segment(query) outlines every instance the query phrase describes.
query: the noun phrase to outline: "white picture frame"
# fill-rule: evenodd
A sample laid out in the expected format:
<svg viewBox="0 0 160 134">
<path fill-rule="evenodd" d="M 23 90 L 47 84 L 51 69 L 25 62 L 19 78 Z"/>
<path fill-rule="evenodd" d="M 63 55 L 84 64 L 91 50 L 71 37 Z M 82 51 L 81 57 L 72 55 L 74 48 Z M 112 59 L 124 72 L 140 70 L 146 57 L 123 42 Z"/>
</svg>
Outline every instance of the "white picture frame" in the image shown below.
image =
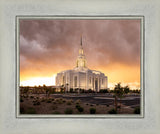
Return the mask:
<svg viewBox="0 0 160 134">
<path fill-rule="evenodd" d="M 52 1 L 47 0 L 45 3 L 42 1 L 22 1 L 24 2 L 17 1 L 13 2 L 9 1 L 1 1 L 0 18 L 1 29 L 0 33 L 1 37 L 0 45 L 1 49 L 0 50 L 1 55 L 0 59 L 1 63 L 0 73 L 1 71 L 0 88 L 0 104 L 1 108 L 0 121 L 0 133 L 10 134 L 13 133 L 19 134 L 20 133 L 40 134 L 59 133 L 117 133 L 140 133 L 149 133 L 158 134 L 160 127 L 160 109 L 157 105 L 160 97 L 159 82 L 159 49 L 160 51 L 159 39 L 160 31 L 158 30 L 159 26 L 158 22 L 160 18 L 159 17 L 159 1 L 154 0 L 154 2 L 140 1 L 136 0 L 135 2 L 121 0 L 119 1 L 100 1 L 96 0 L 92 2 L 88 0 L 86 1 L 76 2 L 72 0 L 66 1 L 60 1 L 56 0 Z M 49 118 L 51 117 L 43 118 L 17 118 L 16 107 L 16 101 L 17 77 L 16 70 L 17 72 L 16 53 L 17 50 L 15 41 L 16 39 L 16 34 L 15 30 L 16 26 L 16 16 L 20 16 L 22 15 L 39 16 L 37 15 L 45 16 L 49 15 L 54 16 L 86 16 L 144 16 L 145 20 L 144 31 L 145 29 L 144 56 L 144 67 L 143 71 L 145 80 L 144 87 L 145 93 L 144 97 L 145 101 L 144 113 L 143 118 Z"/>
</svg>

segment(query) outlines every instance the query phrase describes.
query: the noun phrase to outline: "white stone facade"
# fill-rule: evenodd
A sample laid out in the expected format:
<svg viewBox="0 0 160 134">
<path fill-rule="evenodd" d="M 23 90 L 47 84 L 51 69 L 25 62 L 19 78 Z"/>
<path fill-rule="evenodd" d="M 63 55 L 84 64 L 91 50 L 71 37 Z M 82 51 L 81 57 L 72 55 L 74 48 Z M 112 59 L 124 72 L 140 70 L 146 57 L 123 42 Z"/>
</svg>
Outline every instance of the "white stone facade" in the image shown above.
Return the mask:
<svg viewBox="0 0 160 134">
<path fill-rule="evenodd" d="M 96 92 L 97 92 L 101 89 L 107 89 L 108 87 L 108 80 L 107 76 L 103 75 L 105 74 L 100 72 L 101 71 L 91 70 L 86 67 L 86 61 L 85 56 L 83 52 L 82 43 L 82 38 L 81 40 L 81 47 L 79 51 L 79 54 L 76 63 L 76 67 L 72 70 L 66 70 L 61 72 L 57 74 L 56 79 L 56 86 L 60 86 L 59 87 L 63 85 L 69 92 L 70 88 L 74 88 L 72 89 L 74 90 L 78 88 L 79 89 L 89 90 L 90 89 Z"/>
</svg>

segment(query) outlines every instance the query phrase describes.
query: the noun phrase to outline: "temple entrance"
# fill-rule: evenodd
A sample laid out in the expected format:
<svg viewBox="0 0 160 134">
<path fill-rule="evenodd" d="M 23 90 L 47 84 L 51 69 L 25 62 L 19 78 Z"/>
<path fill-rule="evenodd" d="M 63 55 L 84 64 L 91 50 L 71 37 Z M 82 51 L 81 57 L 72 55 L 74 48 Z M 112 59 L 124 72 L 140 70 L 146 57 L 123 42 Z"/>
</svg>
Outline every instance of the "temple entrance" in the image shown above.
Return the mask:
<svg viewBox="0 0 160 134">
<path fill-rule="evenodd" d="M 95 82 L 95 90 L 97 93 L 98 89 L 98 79 L 96 77 Z"/>
</svg>

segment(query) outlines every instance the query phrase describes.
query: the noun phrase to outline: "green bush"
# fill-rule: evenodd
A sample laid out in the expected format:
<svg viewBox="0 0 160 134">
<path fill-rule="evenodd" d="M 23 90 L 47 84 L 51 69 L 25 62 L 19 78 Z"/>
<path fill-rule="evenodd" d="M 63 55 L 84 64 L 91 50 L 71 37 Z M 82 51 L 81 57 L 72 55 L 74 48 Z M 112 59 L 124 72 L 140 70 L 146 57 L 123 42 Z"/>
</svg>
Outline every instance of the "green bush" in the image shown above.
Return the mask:
<svg viewBox="0 0 160 134">
<path fill-rule="evenodd" d="M 95 114 L 96 112 L 96 108 L 90 108 L 90 114 Z"/>
<path fill-rule="evenodd" d="M 80 107 L 79 103 L 78 105 L 77 103 L 75 107 L 77 108 Z"/>
<path fill-rule="evenodd" d="M 140 114 L 140 107 L 136 107 L 134 110 L 135 115 L 136 114 Z"/>
<path fill-rule="evenodd" d="M 119 105 L 116 107 L 119 109 L 122 107 Z"/>
<path fill-rule="evenodd" d="M 36 110 L 33 108 L 31 107 L 26 110 L 26 114 L 36 114 Z"/>
<path fill-rule="evenodd" d="M 108 111 L 109 114 L 117 114 L 117 111 L 114 109 L 110 109 L 112 110 Z"/>
<path fill-rule="evenodd" d="M 49 103 L 53 102 L 50 100 L 45 101 L 48 103 Z"/>
<path fill-rule="evenodd" d="M 20 102 L 24 102 L 22 98 L 20 98 Z"/>
<path fill-rule="evenodd" d="M 65 113 L 66 114 L 72 114 L 73 113 L 72 109 L 68 108 L 66 108 Z"/>
<path fill-rule="evenodd" d="M 80 106 L 78 107 L 77 108 L 79 112 L 83 112 L 84 111 L 83 107 Z"/>
<path fill-rule="evenodd" d="M 52 113 L 54 114 L 60 114 L 60 112 L 56 111 L 54 112 Z"/>
</svg>

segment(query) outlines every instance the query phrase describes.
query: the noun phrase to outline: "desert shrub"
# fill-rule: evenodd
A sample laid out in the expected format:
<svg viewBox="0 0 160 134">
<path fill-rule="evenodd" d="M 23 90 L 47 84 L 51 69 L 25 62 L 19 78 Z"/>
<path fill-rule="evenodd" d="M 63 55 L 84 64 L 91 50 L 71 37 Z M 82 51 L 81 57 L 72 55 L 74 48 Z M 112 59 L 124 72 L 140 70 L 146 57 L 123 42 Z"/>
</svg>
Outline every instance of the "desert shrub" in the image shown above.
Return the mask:
<svg viewBox="0 0 160 134">
<path fill-rule="evenodd" d="M 24 114 L 25 112 L 24 108 L 22 107 L 20 107 L 20 114 Z"/>
<path fill-rule="evenodd" d="M 68 100 L 67 105 L 71 105 L 71 102 L 69 101 Z"/>
<path fill-rule="evenodd" d="M 96 112 L 96 108 L 90 108 L 90 114 L 95 114 Z"/>
<path fill-rule="evenodd" d="M 69 108 L 66 108 L 65 113 L 66 114 L 72 114 L 73 112 L 73 110 Z"/>
<path fill-rule="evenodd" d="M 67 102 L 65 101 L 67 100 L 63 100 L 63 103 Z"/>
<path fill-rule="evenodd" d="M 34 96 L 30 96 L 31 99 L 35 97 Z"/>
<path fill-rule="evenodd" d="M 95 104 L 98 106 L 99 106 L 99 104 Z"/>
<path fill-rule="evenodd" d="M 92 106 L 93 106 L 93 104 L 89 105 Z"/>
<path fill-rule="evenodd" d="M 53 101 L 54 101 L 54 98 L 50 99 Z"/>
<path fill-rule="evenodd" d="M 28 96 L 26 95 L 24 95 L 24 98 L 28 98 Z"/>
<path fill-rule="evenodd" d="M 58 108 L 56 105 L 53 105 L 52 108 L 54 110 Z"/>
<path fill-rule="evenodd" d="M 30 107 L 26 110 L 26 114 L 36 114 L 36 110 L 34 108 Z"/>
<path fill-rule="evenodd" d="M 40 105 L 40 102 L 38 100 L 34 100 L 33 103 L 33 105 Z"/>
<path fill-rule="evenodd" d="M 109 107 L 108 103 L 106 106 Z"/>
<path fill-rule="evenodd" d="M 73 100 L 71 98 L 70 102 L 73 103 Z"/>
<path fill-rule="evenodd" d="M 54 100 L 58 102 L 60 100 L 58 98 Z"/>
<path fill-rule="evenodd" d="M 63 103 L 62 98 L 57 99 L 55 100 L 58 104 L 62 104 Z"/>
<path fill-rule="evenodd" d="M 117 114 L 117 112 L 114 108 L 109 111 L 107 112 L 110 114 Z"/>
<path fill-rule="evenodd" d="M 136 114 L 140 114 L 140 107 L 136 107 L 134 110 L 135 115 Z"/>
<path fill-rule="evenodd" d="M 57 104 L 57 102 L 55 101 L 53 101 L 53 104 Z"/>
<path fill-rule="evenodd" d="M 79 103 L 78 105 L 77 103 L 75 107 L 77 108 L 80 107 Z"/>
<path fill-rule="evenodd" d="M 80 104 L 81 101 L 80 100 L 76 100 L 76 104 Z"/>
<path fill-rule="evenodd" d="M 45 102 L 45 99 L 42 99 L 41 102 Z"/>
<path fill-rule="evenodd" d="M 20 102 L 23 102 L 23 100 L 24 99 L 20 98 Z"/>
<path fill-rule="evenodd" d="M 60 114 L 60 112 L 59 111 L 55 111 L 55 112 L 52 113 L 54 114 Z"/>
<path fill-rule="evenodd" d="M 88 104 L 89 103 L 85 104 L 88 105 Z"/>
<path fill-rule="evenodd" d="M 38 100 L 36 104 L 39 105 L 40 105 L 40 102 Z"/>
<path fill-rule="evenodd" d="M 63 103 L 62 100 L 59 100 L 58 103 L 61 104 Z"/>
<path fill-rule="evenodd" d="M 119 105 L 116 107 L 120 109 L 122 107 Z"/>
<path fill-rule="evenodd" d="M 83 112 L 84 111 L 83 107 L 80 106 L 78 107 L 77 108 L 79 112 Z"/>
<path fill-rule="evenodd" d="M 49 103 L 53 102 L 49 99 L 45 102 Z"/>
</svg>

